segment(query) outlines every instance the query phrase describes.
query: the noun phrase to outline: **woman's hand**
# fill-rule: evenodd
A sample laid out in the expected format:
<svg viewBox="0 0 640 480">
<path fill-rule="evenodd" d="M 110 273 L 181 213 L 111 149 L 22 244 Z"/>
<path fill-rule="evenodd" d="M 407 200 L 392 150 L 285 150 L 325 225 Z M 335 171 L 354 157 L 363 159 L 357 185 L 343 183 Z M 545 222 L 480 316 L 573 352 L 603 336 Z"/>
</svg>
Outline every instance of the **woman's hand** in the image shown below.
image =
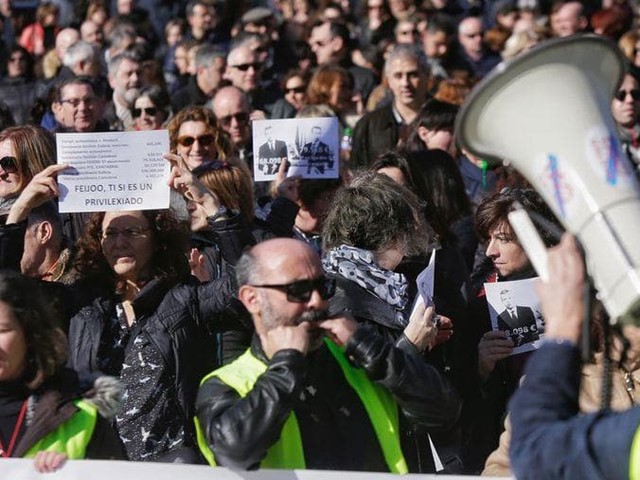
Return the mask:
<svg viewBox="0 0 640 480">
<path fill-rule="evenodd" d="M 300 181 L 302 177 L 298 175 L 287 177 L 287 168 L 289 163 L 287 159 L 283 159 L 280 165 L 275 181 L 275 187 L 278 195 L 286 198 L 295 203 L 297 203 L 299 196 L 299 189 Z"/>
<path fill-rule="evenodd" d="M 418 350 L 422 352 L 432 345 L 438 333 L 438 329 L 435 324 L 434 320 L 435 314 L 435 307 L 432 305 L 426 307 L 424 301 L 420 299 L 411 315 L 408 325 L 403 332 L 410 342 L 415 345 Z"/>
<path fill-rule="evenodd" d="M 51 473 L 61 468 L 67 460 L 67 456 L 63 453 L 53 452 L 41 451 L 36 453 L 34 460 L 34 468 L 40 473 Z"/>
<path fill-rule="evenodd" d="M 485 332 L 478 345 L 478 368 L 480 376 L 486 380 L 495 368 L 497 362 L 509 356 L 512 352 L 514 346 L 512 340 L 501 330 Z"/>
<path fill-rule="evenodd" d="M 437 334 L 433 341 L 429 346 L 429 350 L 430 349 L 449 340 L 453 334 L 453 326 L 452 321 L 450 318 L 443 315 L 436 315 L 434 320 L 436 325 L 437 330 Z"/>
<path fill-rule="evenodd" d="M 56 178 L 58 173 L 68 168 L 67 164 L 60 164 L 58 165 L 51 165 L 35 175 L 20 194 L 12 206 L 9 212 L 6 223 L 13 224 L 25 220 L 33 209 L 41 205 L 47 201 L 57 197 L 59 193 L 58 184 Z"/>
<path fill-rule="evenodd" d="M 186 199 L 202 206 L 205 210 L 208 216 L 216 215 L 222 206 L 217 195 L 206 187 L 189 171 L 181 157 L 175 154 L 164 154 L 164 158 L 172 163 L 169 179 L 167 183 L 173 189 L 179 193 Z"/>
</svg>

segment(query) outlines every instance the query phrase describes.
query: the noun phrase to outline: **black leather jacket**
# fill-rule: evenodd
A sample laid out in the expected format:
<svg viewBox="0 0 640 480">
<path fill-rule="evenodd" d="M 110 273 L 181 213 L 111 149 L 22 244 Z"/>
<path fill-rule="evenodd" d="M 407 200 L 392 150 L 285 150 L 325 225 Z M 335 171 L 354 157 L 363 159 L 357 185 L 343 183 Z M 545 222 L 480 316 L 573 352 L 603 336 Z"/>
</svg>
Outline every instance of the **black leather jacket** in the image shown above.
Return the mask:
<svg viewBox="0 0 640 480">
<path fill-rule="evenodd" d="M 236 391 L 215 377 L 210 378 L 200 389 L 196 405 L 196 412 L 206 438 L 220 465 L 244 469 L 257 468 L 269 447 L 277 441 L 287 416 L 293 410 L 298 418 L 307 468 L 377 470 L 386 469 L 383 459 L 374 457 L 381 454 L 369 421 L 355 421 L 366 418 L 363 407 L 337 367 L 337 363 L 324 345 L 320 349 L 305 356 L 296 350 L 288 349 L 277 352 L 270 361 L 266 358 L 255 336 L 251 352 L 268 365 L 266 372 L 259 378 L 251 392 L 241 400 Z M 460 405 L 457 395 L 440 373 L 417 356 L 405 354 L 366 327 L 360 327 L 347 344 L 345 354 L 352 364 L 363 368 L 370 379 L 388 389 L 393 395 L 401 411 L 401 426 L 403 421 L 422 424 L 434 429 L 451 427 L 458 417 Z"/>
</svg>

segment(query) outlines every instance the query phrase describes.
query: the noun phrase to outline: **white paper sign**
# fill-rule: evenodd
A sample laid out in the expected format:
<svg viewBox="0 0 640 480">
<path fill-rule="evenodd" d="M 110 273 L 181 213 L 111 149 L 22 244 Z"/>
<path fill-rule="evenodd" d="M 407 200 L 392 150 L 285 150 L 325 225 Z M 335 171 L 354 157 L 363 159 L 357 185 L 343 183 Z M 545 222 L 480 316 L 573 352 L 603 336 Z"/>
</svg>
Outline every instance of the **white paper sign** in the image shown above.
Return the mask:
<svg viewBox="0 0 640 480">
<path fill-rule="evenodd" d="M 429 306 L 433 304 L 435 268 L 436 251 L 435 247 L 432 251 L 428 265 L 418 276 L 416 280 L 417 286 L 417 295 L 413 306 L 411 316 L 415 312 L 419 305 Z"/>
<path fill-rule="evenodd" d="M 338 118 L 332 117 L 314 118 L 264 120 L 254 121 L 252 125 L 253 131 L 253 157 L 254 177 L 255 181 L 271 181 L 275 179 L 282 160 L 286 158 L 289 162 L 288 176 L 299 175 L 305 178 L 327 179 L 339 177 L 339 133 Z"/>
<path fill-rule="evenodd" d="M 493 330 L 502 330 L 514 343 L 513 355 L 536 349 L 540 346 L 541 341 L 544 337 L 544 320 L 541 313 L 540 302 L 534 286 L 539 277 L 529 279 L 513 281 L 486 283 L 484 284 L 489 310 Z"/>
<path fill-rule="evenodd" d="M 169 139 L 167 130 L 152 131 L 87 133 L 60 133 L 56 135 L 57 151 L 57 160 L 59 164 L 67 164 L 71 167 L 58 175 L 60 212 L 82 212 L 163 209 L 169 207 L 170 190 L 166 182 L 168 178 L 170 166 L 161 156 L 169 150 Z"/>
</svg>

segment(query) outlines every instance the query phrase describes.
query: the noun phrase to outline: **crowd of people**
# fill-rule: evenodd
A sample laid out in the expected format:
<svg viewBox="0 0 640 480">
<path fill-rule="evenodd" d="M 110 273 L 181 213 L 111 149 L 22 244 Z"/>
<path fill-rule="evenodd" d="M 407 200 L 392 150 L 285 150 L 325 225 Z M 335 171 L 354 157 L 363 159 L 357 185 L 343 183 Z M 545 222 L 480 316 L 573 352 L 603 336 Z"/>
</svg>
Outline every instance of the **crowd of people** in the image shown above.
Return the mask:
<svg viewBox="0 0 640 480">
<path fill-rule="evenodd" d="M 465 474 L 513 475 L 507 449 L 533 445 L 542 456 L 512 455 L 519 476 L 535 478 L 536 460 L 566 470 L 561 450 L 597 420 L 583 421 L 577 433 L 555 433 L 556 447 L 533 442 L 522 431 L 535 429 L 532 402 L 522 393 L 508 409 L 513 392 L 528 388 L 540 398 L 545 391 L 520 385 L 532 352 L 513 354 L 522 341 L 492 324 L 486 284 L 532 279 L 537 275 L 508 221 L 508 213 L 523 207 L 533 214 L 543 243 L 554 250 L 551 282 L 539 291 L 548 333 L 565 341 L 546 349 L 564 366 L 572 361 L 582 309 L 582 267 L 572 241 L 560 239 L 558 221 L 537 192 L 510 166 L 491 166 L 456 144 L 454 126 L 460 107 L 475 85 L 495 67 L 552 38 L 592 33 L 615 41 L 629 64 L 610 105 L 625 154 L 640 169 L 640 30 L 636 26 L 636 4 L 622 0 L 278 0 L 264 1 L 50 0 L 39 2 L 0 2 L 0 390 L 0 454 L 4 457 L 33 457 L 40 472 L 56 470 L 68 459 L 113 459 L 219 465 L 234 468 L 296 468 Z M 57 175 L 68 167 L 56 160 L 56 134 L 168 129 L 171 197 L 169 209 L 59 214 Z M 254 182 L 254 154 L 286 158 L 288 148 L 264 129 L 268 142 L 253 146 L 252 124 L 255 120 L 336 116 L 339 127 L 339 179 L 324 180 L 287 176 L 288 161 L 281 160 L 273 182 Z M 634 405 L 640 343 L 634 326 L 605 353 L 602 325 L 607 322 L 601 306 L 593 314 L 594 363 L 582 366 L 583 384 L 568 411 L 596 410 L 604 355 L 613 363 L 613 407 L 620 410 Z M 573 465 L 577 476 L 629 468 L 630 464 L 599 459 Z M 433 292 L 426 297 L 418 285 L 435 250 Z M 574 319 L 569 333 L 558 326 L 565 315 Z"/>
</svg>

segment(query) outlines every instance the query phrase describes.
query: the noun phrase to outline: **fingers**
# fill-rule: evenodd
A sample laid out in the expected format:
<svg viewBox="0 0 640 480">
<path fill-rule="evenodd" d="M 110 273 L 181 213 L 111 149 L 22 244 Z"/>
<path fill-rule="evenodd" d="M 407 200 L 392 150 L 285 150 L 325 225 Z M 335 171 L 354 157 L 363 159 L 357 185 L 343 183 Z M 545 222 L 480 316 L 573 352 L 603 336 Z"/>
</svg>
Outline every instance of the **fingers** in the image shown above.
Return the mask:
<svg viewBox="0 0 640 480">
<path fill-rule="evenodd" d="M 50 473 L 55 471 L 62 467 L 68 457 L 65 454 L 56 452 L 50 452 L 42 451 L 38 452 L 34 458 L 34 466 L 36 470 L 40 473 Z"/>
<path fill-rule="evenodd" d="M 185 170 L 189 170 L 189 169 L 184 159 L 181 155 L 170 153 L 166 153 L 162 155 L 164 159 L 170 162 L 174 165 L 180 168 Z"/>
<path fill-rule="evenodd" d="M 54 176 L 58 174 L 60 172 L 65 170 L 69 168 L 69 164 L 55 164 L 47 167 L 43 170 L 34 176 L 34 177 L 45 176 L 49 177 L 50 176 Z"/>
</svg>

